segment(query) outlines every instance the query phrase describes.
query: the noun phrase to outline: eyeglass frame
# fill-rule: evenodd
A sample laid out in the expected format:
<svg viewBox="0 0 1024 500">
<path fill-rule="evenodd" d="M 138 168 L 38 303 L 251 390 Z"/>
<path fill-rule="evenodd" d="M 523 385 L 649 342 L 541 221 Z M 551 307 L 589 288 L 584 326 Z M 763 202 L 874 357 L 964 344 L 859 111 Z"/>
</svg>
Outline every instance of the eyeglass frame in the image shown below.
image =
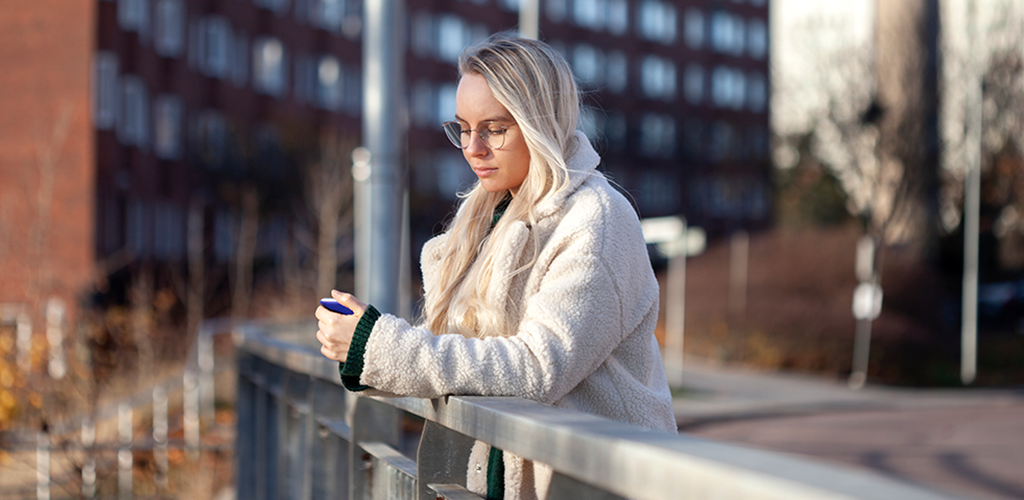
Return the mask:
<svg viewBox="0 0 1024 500">
<path fill-rule="evenodd" d="M 471 134 L 475 131 L 487 148 L 493 150 L 499 150 L 504 147 L 505 139 L 505 134 L 509 128 L 518 125 L 517 122 L 507 125 L 498 120 L 486 120 L 478 123 L 476 128 L 466 129 L 462 129 L 462 122 L 455 120 L 442 122 L 441 126 L 446 136 L 452 144 L 460 150 L 464 150 L 468 148 L 468 144 L 464 146 L 461 143 L 461 134 Z M 488 142 L 490 138 L 494 136 L 487 127 L 491 124 L 496 124 L 501 127 L 501 133 L 502 143 L 497 147 L 491 147 Z M 457 144 L 453 137 L 448 133 L 448 124 L 459 126 L 459 141 Z M 480 132 L 481 127 L 487 132 L 487 137 L 482 136 Z"/>
</svg>

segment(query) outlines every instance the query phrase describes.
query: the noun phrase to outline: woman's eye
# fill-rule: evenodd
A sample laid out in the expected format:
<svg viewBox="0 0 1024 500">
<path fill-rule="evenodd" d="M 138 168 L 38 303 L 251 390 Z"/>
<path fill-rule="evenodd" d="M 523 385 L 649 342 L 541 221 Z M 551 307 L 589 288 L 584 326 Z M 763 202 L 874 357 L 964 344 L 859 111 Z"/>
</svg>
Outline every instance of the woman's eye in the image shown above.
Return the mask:
<svg viewBox="0 0 1024 500">
<path fill-rule="evenodd" d="M 487 132 L 492 135 L 499 135 L 503 134 L 504 130 L 502 128 L 498 127 L 499 128 L 491 128 L 487 129 Z"/>
</svg>

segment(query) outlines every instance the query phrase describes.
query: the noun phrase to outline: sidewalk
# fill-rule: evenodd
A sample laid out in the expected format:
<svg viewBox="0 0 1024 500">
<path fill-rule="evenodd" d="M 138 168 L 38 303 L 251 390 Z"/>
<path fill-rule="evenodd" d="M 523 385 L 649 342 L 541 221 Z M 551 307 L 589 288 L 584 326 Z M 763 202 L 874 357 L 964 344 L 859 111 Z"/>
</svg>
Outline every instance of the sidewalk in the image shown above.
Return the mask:
<svg viewBox="0 0 1024 500">
<path fill-rule="evenodd" d="M 869 470 L 969 498 L 994 499 L 1024 499 L 1024 389 L 911 389 L 870 386 L 854 392 L 843 382 L 798 375 L 751 371 L 687 359 L 682 388 L 673 402 L 680 432 Z"/>
</svg>

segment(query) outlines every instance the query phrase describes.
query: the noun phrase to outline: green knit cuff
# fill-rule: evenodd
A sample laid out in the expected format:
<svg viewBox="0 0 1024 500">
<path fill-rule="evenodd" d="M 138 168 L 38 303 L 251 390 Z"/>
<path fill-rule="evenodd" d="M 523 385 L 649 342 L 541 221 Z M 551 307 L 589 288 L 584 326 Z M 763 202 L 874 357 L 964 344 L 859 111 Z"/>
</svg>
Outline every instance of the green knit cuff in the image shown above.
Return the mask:
<svg viewBox="0 0 1024 500">
<path fill-rule="evenodd" d="M 348 352 L 346 362 L 339 364 L 339 371 L 343 385 L 347 389 L 354 392 L 362 391 L 370 388 L 370 386 L 359 384 L 363 369 L 366 345 L 380 313 L 372 305 L 367 308 L 356 327 Z"/>
<path fill-rule="evenodd" d="M 487 471 L 487 500 L 503 500 L 504 496 L 504 473 L 503 450 L 497 448 L 492 446 L 489 453 Z"/>
</svg>

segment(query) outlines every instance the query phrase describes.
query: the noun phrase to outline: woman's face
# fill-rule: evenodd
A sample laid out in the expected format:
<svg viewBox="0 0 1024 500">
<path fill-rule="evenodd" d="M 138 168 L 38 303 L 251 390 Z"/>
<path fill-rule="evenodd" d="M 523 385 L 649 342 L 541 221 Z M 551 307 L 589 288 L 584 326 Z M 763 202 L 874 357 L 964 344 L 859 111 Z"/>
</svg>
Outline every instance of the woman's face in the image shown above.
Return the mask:
<svg viewBox="0 0 1024 500">
<path fill-rule="evenodd" d="M 514 195 L 527 176 L 530 163 L 530 153 L 520 128 L 513 119 L 511 114 L 493 95 L 484 77 L 476 73 L 469 73 L 461 77 L 457 90 L 456 99 L 456 118 L 465 130 L 471 129 L 470 142 L 463 152 L 467 161 L 480 180 L 481 185 L 487 192 L 498 192 L 509 190 Z M 480 123 L 493 121 L 509 127 L 504 130 L 504 144 L 498 149 L 489 149 L 476 131 Z"/>
</svg>

